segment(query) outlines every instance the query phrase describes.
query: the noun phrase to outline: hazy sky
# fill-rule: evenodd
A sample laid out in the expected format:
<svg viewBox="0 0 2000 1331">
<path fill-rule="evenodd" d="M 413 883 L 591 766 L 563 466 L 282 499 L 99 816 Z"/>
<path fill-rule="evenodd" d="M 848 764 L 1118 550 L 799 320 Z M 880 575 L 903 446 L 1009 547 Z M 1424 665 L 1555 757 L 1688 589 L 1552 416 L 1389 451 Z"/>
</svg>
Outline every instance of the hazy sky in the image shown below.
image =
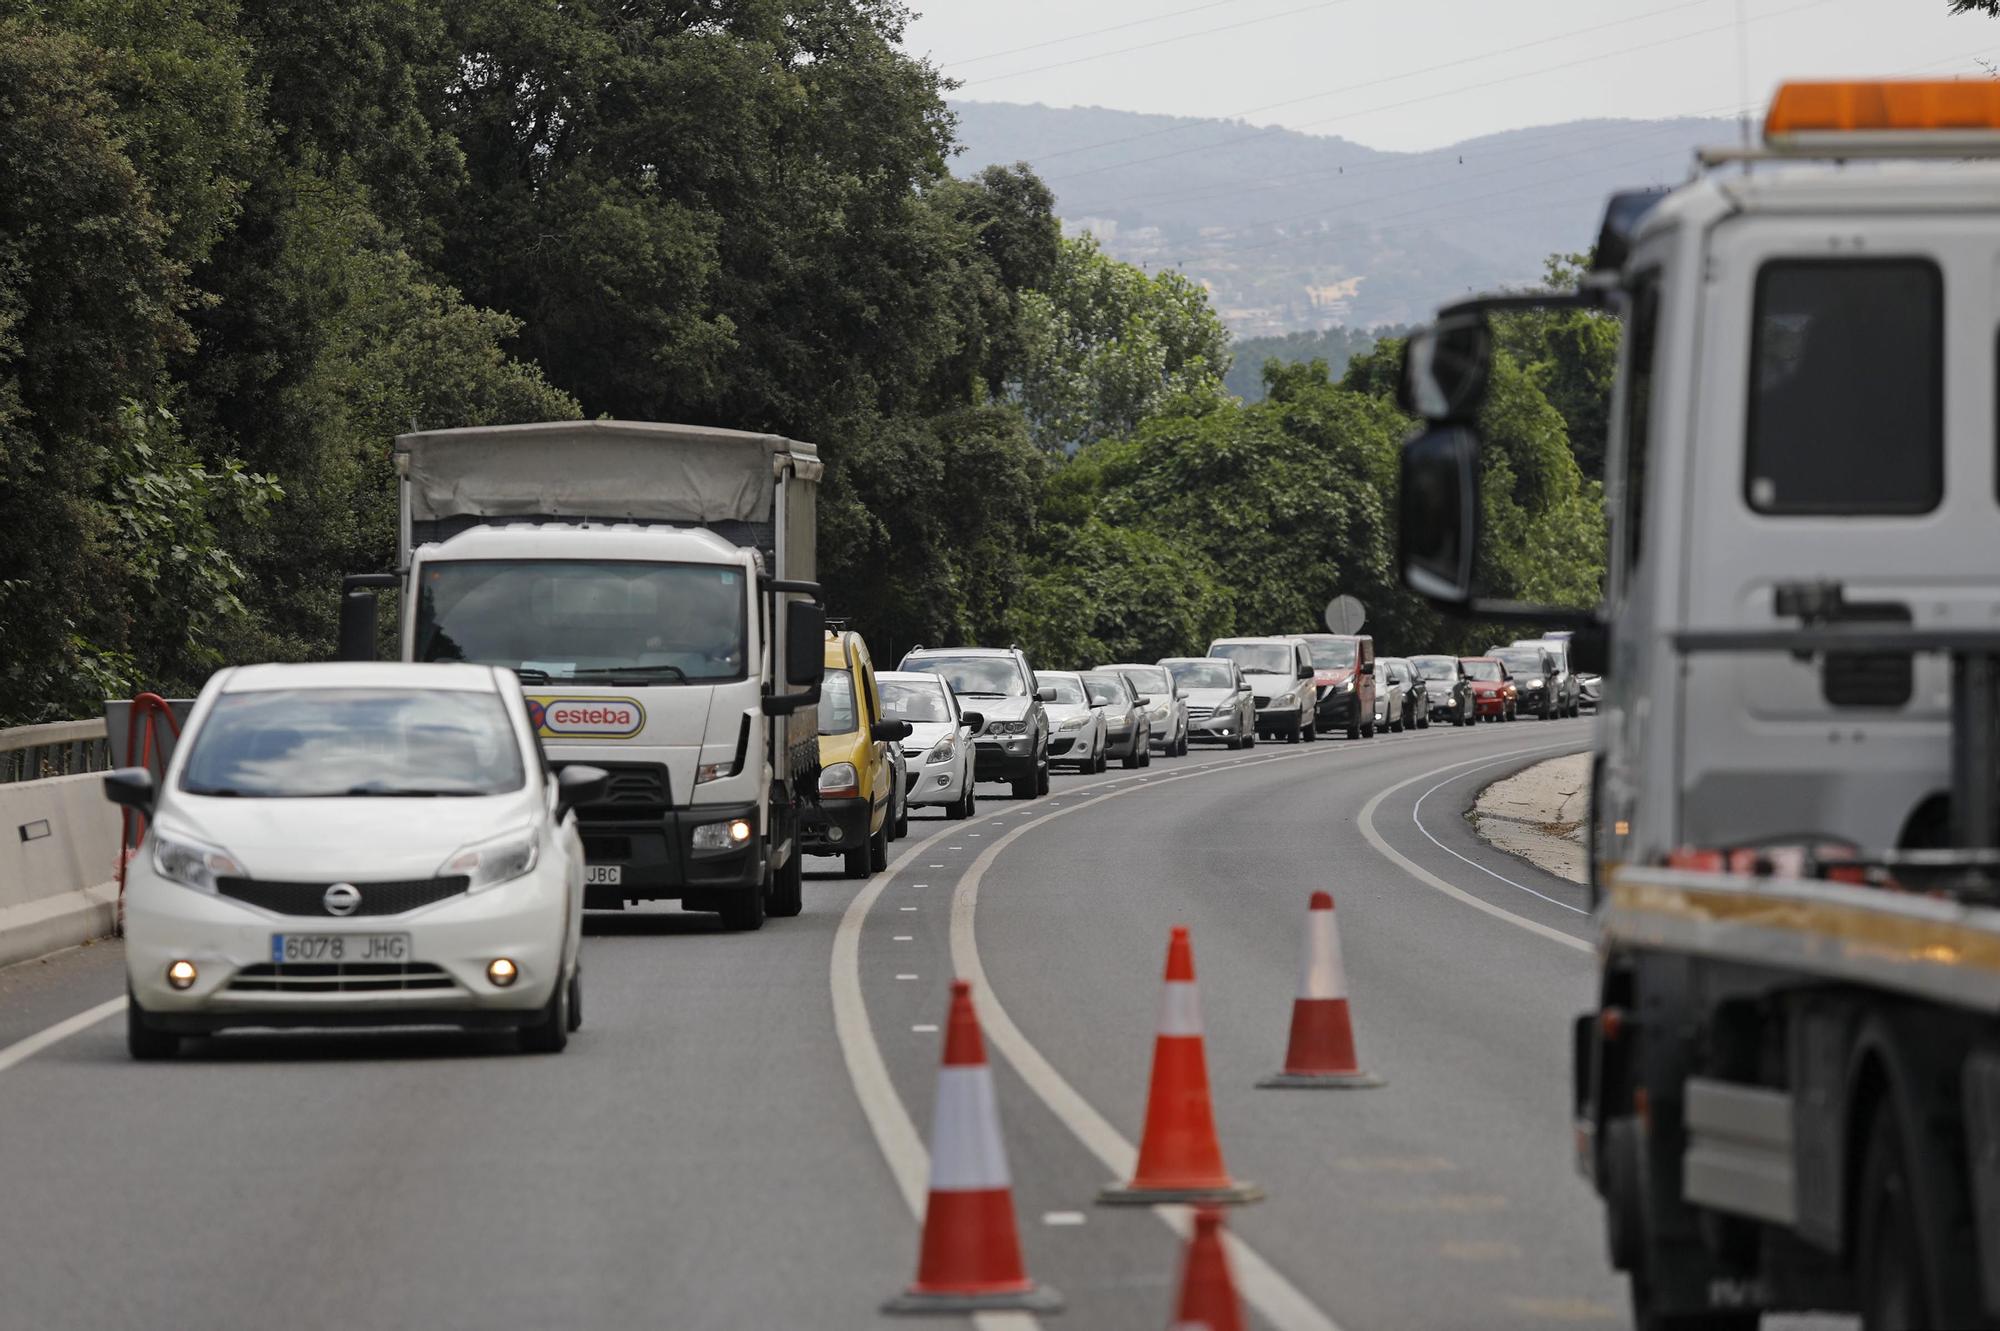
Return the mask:
<svg viewBox="0 0 2000 1331">
<path fill-rule="evenodd" d="M 1977 57 L 2000 63 L 2000 19 L 1947 15 L 1946 0 L 909 0 L 918 12 L 906 44 L 964 83 L 956 98 L 1232 118 L 1345 137 L 1379 148 L 1426 148 L 1497 130 L 1599 116 L 1734 115 L 1746 83 L 1759 114 L 1773 85 L 1786 77 L 1982 73 Z"/>
</svg>

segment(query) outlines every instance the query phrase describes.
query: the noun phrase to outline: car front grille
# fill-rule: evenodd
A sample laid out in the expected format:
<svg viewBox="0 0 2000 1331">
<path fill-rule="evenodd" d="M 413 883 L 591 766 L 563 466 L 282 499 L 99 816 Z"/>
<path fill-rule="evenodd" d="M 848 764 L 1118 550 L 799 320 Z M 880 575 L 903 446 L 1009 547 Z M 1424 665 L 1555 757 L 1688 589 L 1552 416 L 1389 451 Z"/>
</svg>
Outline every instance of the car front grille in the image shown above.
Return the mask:
<svg viewBox="0 0 2000 1331">
<path fill-rule="evenodd" d="M 314 993 L 449 990 L 456 984 L 442 967 L 429 963 L 356 963 L 322 963 L 258 964 L 245 967 L 234 976 L 227 989 L 234 992 Z"/>
<path fill-rule="evenodd" d="M 470 878 L 457 875 L 437 878 L 375 882 L 355 882 L 351 884 L 359 893 L 359 904 L 343 918 L 401 914 L 466 892 Z M 294 916 L 327 916 L 337 914 L 325 908 L 324 897 L 332 882 L 294 882 L 221 876 L 216 882 L 219 894 L 268 911 Z"/>
<path fill-rule="evenodd" d="M 1269 696 L 1261 695 L 1254 695 L 1254 703 L 1257 708 L 1266 708 L 1270 705 L 1272 700 Z"/>
<path fill-rule="evenodd" d="M 1187 714 L 1190 720 L 1199 720 L 1208 719 L 1216 714 L 1218 710 L 1215 706 L 1195 705 L 1190 705 L 1187 710 Z"/>
</svg>

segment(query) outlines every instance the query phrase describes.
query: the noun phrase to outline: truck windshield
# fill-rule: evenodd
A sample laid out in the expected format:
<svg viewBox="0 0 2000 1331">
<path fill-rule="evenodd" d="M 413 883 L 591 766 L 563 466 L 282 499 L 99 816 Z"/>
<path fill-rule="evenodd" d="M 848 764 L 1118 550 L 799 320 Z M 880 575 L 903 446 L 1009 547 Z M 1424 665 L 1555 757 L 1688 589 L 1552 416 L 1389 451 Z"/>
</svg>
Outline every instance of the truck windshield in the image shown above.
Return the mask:
<svg viewBox="0 0 2000 1331">
<path fill-rule="evenodd" d="M 529 685 L 556 682 L 635 684 L 710 683 L 743 678 L 747 663 L 747 601 L 744 573 L 735 567 L 636 561 L 525 560 L 433 560 L 422 564 L 413 656 L 416 661 L 468 661 L 512 668 Z"/>
<path fill-rule="evenodd" d="M 477 796 L 519 791 L 526 780 L 521 747 L 499 695 L 466 690 L 313 688 L 226 693 L 218 697 L 196 735 L 180 780 L 180 790 L 195 795 L 250 798 L 307 798 L 351 796 Z"/>
<path fill-rule="evenodd" d="M 1288 644 L 1280 643 L 1243 642 L 1216 644 L 1211 652 L 1213 656 L 1234 661 L 1247 673 L 1288 675 L 1292 673 L 1292 649 Z"/>
</svg>

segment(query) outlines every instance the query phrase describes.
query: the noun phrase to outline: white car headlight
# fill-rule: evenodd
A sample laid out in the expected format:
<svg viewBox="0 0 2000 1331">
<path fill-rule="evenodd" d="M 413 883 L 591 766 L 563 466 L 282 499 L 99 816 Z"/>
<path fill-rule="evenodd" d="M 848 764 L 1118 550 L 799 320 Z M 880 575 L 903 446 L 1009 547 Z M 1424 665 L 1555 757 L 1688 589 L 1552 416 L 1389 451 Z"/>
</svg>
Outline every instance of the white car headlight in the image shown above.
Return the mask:
<svg viewBox="0 0 2000 1331">
<path fill-rule="evenodd" d="M 219 848 L 179 837 L 170 837 L 155 832 L 152 863 L 155 872 L 165 879 L 196 889 L 213 893 L 217 890 L 219 876 L 242 876 L 243 869 L 228 853 Z"/>
<path fill-rule="evenodd" d="M 1152 719 L 1165 721 L 1168 718 L 1170 709 L 1168 705 L 1164 704 L 1160 704 L 1152 709 L 1150 713 Z"/>
<path fill-rule="evenodd" d="M 1060 721 L 1055 728 L 1059 731 L 1072 731 L 1079 730 L 1090 724 L 1091 718 L 1089 714 L 1069 717 Z"/>
<path fill-rule="evenodd" d="M 448 858 L 436 873 L 438 877 L 464 876 L 468 878 L 468 890 L 476 890 L 516 879 L 533 870 L 538 861 L 538 842 L 532 830 L 522 830 L 465 846 Z"/>
<path fill-rule="evenodd" d="M 955 737 L 947 736 L 938 741 L 927 753 L 924 759 L 926 766 L 950 762 L 957 755 L 957 747 Z"/>
</svg>

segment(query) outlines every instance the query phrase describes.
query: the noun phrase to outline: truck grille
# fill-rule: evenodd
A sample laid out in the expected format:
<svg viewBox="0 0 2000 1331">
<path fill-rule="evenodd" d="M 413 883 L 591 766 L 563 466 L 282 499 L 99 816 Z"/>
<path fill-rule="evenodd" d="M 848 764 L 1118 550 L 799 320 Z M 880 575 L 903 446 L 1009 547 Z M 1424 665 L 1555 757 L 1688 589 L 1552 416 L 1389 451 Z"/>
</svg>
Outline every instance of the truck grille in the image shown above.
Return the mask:
<svg viewBox="0 0 2000 1331">
<path fill-rule="evenodd" d="M 322 963 L 260 964 L 243 967 L 227 986 L 231 991 L 301 993 L 406 991 L 451 989 L 456 986 L 447 971 L 434 963 Z"/>
<path fill-rule="evenodd" d="M 588 764 L 605 770 L 610 778 L 603 796 L 592 803 L 578 806 L 576 812 L 580 822 L 632 820 L 663 816 L 671 806 L 669 783 L 666 768 L 657 764 L 621 764 L 592 762 Z"/>
<path fill-rule="evenodd" d="M 293 882 L 221 876 L 217 881 L 217 893 L 275 913 L 299 916 L 325 916 L 333 914 L 324 907 L 324 894 L 334 880 L 319 882 Z M 360 893 L 359 905 L 345 918 L 400 914 L 465 892 L 470 880 L 464 875 L 425 879 L 351 883 Z"/>
</svg>

